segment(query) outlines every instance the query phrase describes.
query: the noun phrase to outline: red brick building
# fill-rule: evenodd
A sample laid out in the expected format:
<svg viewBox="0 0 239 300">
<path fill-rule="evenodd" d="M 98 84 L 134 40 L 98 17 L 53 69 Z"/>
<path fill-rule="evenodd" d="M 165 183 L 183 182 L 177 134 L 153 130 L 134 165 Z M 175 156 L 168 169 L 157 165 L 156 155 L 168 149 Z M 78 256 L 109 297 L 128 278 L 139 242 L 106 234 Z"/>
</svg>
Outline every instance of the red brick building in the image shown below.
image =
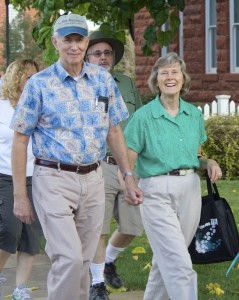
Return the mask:
<svg viewBox="0 0 239 300">
<path fill-rule="evenodd" d="M 184 58 L 189 72 L 192 79 L 191 89 L 185 98 L 191 102 L 210 102 L 214 100 L 216 95 L 230 95 L 234 101 L 239 102 L 239 0 L 185 0 L 185 11 L 180 15 L 181 23 L 178 35 L 170 45 L 161 49 L 157 45 L 155 48 L 155 57 L 145 57 L 140 49 L 143 44 L 143 33 L 146 25 L 152 22 L 148 12 L 144 9 L 139 12 L 135 17 L 135 41 L 136 63 L 136 83 L 142 96 L 148 97 L 151 93 L 147 85 L 147 80 L 149 76 L 152 66 L 158 57 L 169 51 L 174 51 Z M 0 28 L 5 28 L 6 7 L 5 0 L 0 0 Z M 1 44 L 0 47 L 0 64 L 5 64 L 1 54 Z"/>
<path fill-rule="evenodd" d="M 185 98 L 191 102 L 210 102 L 214 100 L 216 95 L 230 95 L 234 101 L 239 102 L 239 4 L 239 0 L 185 0 L 186 5 L 183 14 L 180 15 L 181 23 L 178 35 L 171 44 L 163 49 L 155 47 L 155 57 L 146 57 L 142 54 L 141 47 L 143 43 L 143 32 L 147 24 L 152 21 L 147 10 L 141 10 L 135 17 L 135 40 L 136 62 L 136 83 L 141 95 L 151 95 L 147 85 L 147 80 L 152 67 L 157 58 L 167 51 L 174 51 L 184 58 L 189 72 L 192 79 L 191 89 Z"/>
<path fill-rule="evenodd" d="M 0 30 L 5 33 L 6 31 L 6 4 L 5 0 L 0 0 Z M 2 52 L 3 48 L 3 46 L 0 42 L 0 63 L 1 67 L 3 64 L 4 66 L 6 65 L 6 61 L 3 56 Z M 17 12 L 15 11 L 14 10 L 10 4 L 9 6 L 9 21 L 10 21 L 16 16 Z M 26 13 L 31 15 L 32 18 L 34 18 L 36 13 L 35 12 L 34 10 L 27 10 Z"/>
</svg>

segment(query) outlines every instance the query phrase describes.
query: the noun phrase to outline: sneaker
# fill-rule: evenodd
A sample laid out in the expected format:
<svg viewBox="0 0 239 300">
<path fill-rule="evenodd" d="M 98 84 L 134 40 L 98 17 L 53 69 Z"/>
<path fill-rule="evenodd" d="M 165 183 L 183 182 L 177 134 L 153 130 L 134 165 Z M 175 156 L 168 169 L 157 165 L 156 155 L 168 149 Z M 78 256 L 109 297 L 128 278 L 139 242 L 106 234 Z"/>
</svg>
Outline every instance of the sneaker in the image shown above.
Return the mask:
<svg viewBox="0 0 239 300">
<path fill-rule="evenodd" d="M 13 291 L 12 300 L 33 300 L 33 298 L 31 296 L 31 292 L 29 288 L 27 288 L 27 286 L 23 284 L 24 285 L 20 285 Z"/>
<path fill-rule="evenodd" d="M 90 290 L 89 300 L 110 300 L 108 296 L 109 292 L 107 291 L 106 286 L 104 282 L 102 282 L 98 284 L 91 285 Z"/>
<path fill-rule="evenodd" d="M 2 277 L 0 277 L 0 299 L 2 299 L 2 285 L 6 280 L 6 278 Z"/>
<path fill-rule="evenodd" d="M 123 284 L 120 277 L 117 273 L 116 271 L 116 267 L 114 263 L 115 262 L 110 262 L 112 263 L 105 263 L 105 267 L 104 272 L 105 283 L 111 287 L 117 289 L 122 287 L 123 285 Z"/>
</svg>

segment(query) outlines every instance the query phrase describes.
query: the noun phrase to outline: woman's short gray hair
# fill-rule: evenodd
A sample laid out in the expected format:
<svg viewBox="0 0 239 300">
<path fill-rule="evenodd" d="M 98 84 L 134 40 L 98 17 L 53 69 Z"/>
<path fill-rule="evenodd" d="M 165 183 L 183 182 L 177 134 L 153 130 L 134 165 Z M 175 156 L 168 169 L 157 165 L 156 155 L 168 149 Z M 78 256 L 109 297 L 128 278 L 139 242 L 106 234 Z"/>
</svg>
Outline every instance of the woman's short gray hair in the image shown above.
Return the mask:
<svg viewBox="0 0 239 300">
<path fill-rule="evenodd" d="M 190 84 L 191 80 L 189 75 L 186 70 L 186 65 L 184 61 L 181 57 L 179 57 L 177 53 L 173 52 L 169 52 L 164 56 L 159 58 L 155 63 L 152 68 L 151 73 L 148 80 L 148 85 L 151 91 L 156 95 L 161 93 L 157 84 L 157 79 L 159 68 L 165 67 L 165 66 L 174 64 L 175 63 L 179 63 L 184 78 L 184 82 L 182 86 L 182 88 L 180 92 L 180 96 L 185 95 L 188 91 L 190 87 Z"/>
</svg>

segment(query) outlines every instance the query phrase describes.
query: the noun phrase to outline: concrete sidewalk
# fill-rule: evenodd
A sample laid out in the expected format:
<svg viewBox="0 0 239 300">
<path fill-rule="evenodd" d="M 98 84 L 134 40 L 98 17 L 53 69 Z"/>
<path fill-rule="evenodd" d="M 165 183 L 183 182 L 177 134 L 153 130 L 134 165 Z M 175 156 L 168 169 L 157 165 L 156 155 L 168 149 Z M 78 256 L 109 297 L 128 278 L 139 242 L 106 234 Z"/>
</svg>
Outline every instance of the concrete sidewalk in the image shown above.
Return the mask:
<svg viewBox="0 0 239 300">
<path fill-rule="evenodd" d="M 29 282 L 29 287 L 36 287 L 37 289 L 32 292 L 32 296 L 34 300 L 47 300 L 47 287 L 46 283 L 47 279 L 47 275 L 50 267 L 50 263 L 48 258 L 45 254 L 41 254 L 36 256 L 32 272 L 31 278 Z M 3 272 L 4 277 L 8 280 L 3 284 L 2 288 L 3 300 L 7 299 L 11 300 L 11 294 L 15 286 L 16 259 L 16 255 L 12 255 L 6 265 Z M 143 291 L 136 291 L 134 292 L 127 292 L 110 294 L 109 296 L 110 300 L 143 300 Z M 69 299 L 60 299 L 63 300 L 71 300 Z"/>
</svg>

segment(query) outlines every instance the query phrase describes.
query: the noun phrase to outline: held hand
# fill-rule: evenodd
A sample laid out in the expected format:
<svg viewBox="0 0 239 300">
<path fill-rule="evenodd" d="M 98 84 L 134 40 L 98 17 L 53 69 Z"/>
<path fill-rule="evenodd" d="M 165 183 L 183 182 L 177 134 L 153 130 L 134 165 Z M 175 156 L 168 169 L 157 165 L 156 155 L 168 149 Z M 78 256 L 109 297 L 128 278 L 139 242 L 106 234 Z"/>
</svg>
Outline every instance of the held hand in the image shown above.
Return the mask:
<svg viewBox="0 0 239 300">
<path fill-rule="evenodd" d="M 14 208 L 13 210 L 16 217 L 21 220 L 21 222 L 28 224 L 30 224 L 35 220 L 31 202 L 30 201 L 28 197 L 15 197 L 14 202 Z"/>
<path fill-rule="evenodd" d="M 222 177 L 222 171 L 220 167 L 216 161 L 211 159 L 208 159 L 207 166 L 207 170 L 209 177 L 212 182 L 214 182 Z"/>
<path fill-rule="evenodd" d="M 143 203 L 143 199 L 144 199 L 143 193 L 140 188 L 136 185 L 134 178 L 131 176 L 127 176 L 125 179 L 125 200 L 131 205 L 138 205 Z"/>
</svg>

